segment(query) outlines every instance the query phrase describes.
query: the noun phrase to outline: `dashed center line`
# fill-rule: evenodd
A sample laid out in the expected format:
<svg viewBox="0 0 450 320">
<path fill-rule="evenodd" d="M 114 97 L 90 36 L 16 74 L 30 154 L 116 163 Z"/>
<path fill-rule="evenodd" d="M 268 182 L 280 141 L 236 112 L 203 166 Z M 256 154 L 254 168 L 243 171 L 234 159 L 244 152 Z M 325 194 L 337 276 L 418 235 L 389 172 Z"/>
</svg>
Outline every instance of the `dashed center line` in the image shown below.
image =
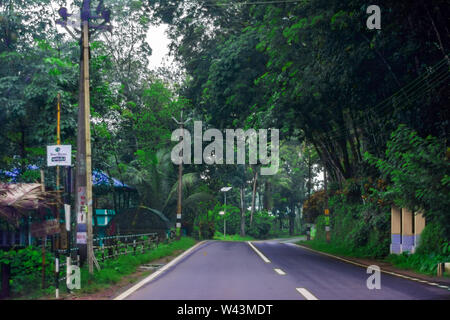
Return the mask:
<svg viewBox="0 0 450 320">
<path fill-rule="evenodd" d="M 307 289 L 303 288 L 296 288 L 297 291 L 307 300 L 318 300 L 317 296 L 316 298 L 311 292 L 310 293 Z"/>
<path fill-rule="evenodd" d="M 278 268 L 274 268 L 274 271 L 278 273 L 280 275 L 286 275 L 286 273 L 282 270 Z"/>
<path fill-rule="evenodd" d="M 249 241 L 247 241 L 247 242 L 252 249 L 256 252 L 265 263 L 271 263 L 271 261 L 263 254 Z"/>
</svg>

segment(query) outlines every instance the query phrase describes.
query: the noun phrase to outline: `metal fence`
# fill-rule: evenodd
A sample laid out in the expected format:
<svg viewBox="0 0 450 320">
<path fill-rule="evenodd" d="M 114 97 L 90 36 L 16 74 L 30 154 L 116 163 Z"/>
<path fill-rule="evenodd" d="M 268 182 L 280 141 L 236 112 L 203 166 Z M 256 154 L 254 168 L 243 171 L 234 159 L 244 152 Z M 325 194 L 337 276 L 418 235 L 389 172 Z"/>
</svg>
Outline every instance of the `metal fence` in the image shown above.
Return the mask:
<svg viewBox="0 0 450 320">
<path fill-rule="evenodd" d="M 97 262 L 101 263 L 109 259 L 115 259 L 123 255 L 134 254 L 143 254 L 147 251 L 157 248 L 161 242 L 170 242 L 175 239 L 175 231 L 171 229 L 163 240 L 157 233 L 136 234 L 99 237 L 93 239 L 94 256 Z M 80 257 L 78 248 L 72 248 L 65 250 L 55 250 L 55 296 L 59 299 L 59 289 L 65 281 L 67 292 L 71 292 L 67 284 L 72 280 L 66 281 L 69 274 L 67 267 L 72 264 L 80 268 Z"/>
<path fill-rule="evenodd" d="M 94 245 L 94 255 L 97 260 L 102 262 L 108 259 L 113 259 L 123 255 L 140 253 L 144 254 L 146 250 L 150 250 L 157 247 L 161 240 L 157 233 L 146 233 L 148 234 L 125 235 L 101 237 L 93 239 Z"/>
</svg>

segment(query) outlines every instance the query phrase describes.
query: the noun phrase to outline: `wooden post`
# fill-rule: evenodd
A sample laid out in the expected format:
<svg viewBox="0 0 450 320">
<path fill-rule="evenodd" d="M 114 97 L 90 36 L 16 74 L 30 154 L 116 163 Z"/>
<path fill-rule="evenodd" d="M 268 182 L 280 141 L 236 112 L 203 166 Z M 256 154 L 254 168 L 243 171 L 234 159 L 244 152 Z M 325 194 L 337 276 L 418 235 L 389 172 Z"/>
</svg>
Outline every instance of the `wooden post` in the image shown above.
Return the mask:
<svg viewBox="0 0 450 320">
<path fill-rule="evenodd" d="M 56 212 L 56 218 L 58 225 L 60 222 L 60 202 L 61 198 L 60 193 L 60 167 L 56 165 L 56 189 L 57 195 Z M 57 128 L 56 139 L 57 145 L 61 145 L 60 136 L 60 101 L 61 97 L 59 92 L 57 95 Z M 56 248 L 59 249 L 61 248 L 61 241 L 60 236 L 55 235 L 54 237 L 56 241 Z"/>
<path fill-rule="evenodd" d="M 45 266 L 46 260 L 45 262 L 46 248 L 46 236 L 44 236 L 41 241 L 42 249 L 42 272 L 41 279 L 42 277 L 41 288 L 44 289 L 45 287 Z M 45 183 L 44 170 L 42 169 L 40 170 L 41 178 L 41 191 L 44 192 L 45 192 Z"/>
<path fill-rule="evenodd" d="M 178 194 L 177 209 L 176 230 L 176 236 L 177 240 L 179 240 L 181 236 L 181 229 L 182 207 L 182 179 L 183 167 L 182 160 L 179 165 L 178 176 Z M 183 144 L 184 142 L 184 127 L 183 118 L 181 114 L 180 128 L 183 136 Z"/>
</svg>

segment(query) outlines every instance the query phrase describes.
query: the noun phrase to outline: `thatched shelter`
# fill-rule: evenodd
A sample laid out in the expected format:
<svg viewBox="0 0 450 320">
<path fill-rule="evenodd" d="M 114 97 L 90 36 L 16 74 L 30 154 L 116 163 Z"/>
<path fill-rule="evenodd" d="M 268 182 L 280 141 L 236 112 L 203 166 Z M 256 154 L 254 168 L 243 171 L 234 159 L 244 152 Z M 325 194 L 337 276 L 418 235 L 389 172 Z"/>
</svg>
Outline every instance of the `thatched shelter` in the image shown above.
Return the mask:
<svg viewBox="0 0 450 320">
<path fill-rule="evenodd" d="M 29 215 L 30 211 L 45 208 L 53 209 L 57 202 L 56 193 L 42 191 L 42 185 L 37 183 L 10 184 L 0 183 L 0 217 L 6 220 L 10 224 L 16 227 L 18 227 L 22 217 Z"/>
</svg>

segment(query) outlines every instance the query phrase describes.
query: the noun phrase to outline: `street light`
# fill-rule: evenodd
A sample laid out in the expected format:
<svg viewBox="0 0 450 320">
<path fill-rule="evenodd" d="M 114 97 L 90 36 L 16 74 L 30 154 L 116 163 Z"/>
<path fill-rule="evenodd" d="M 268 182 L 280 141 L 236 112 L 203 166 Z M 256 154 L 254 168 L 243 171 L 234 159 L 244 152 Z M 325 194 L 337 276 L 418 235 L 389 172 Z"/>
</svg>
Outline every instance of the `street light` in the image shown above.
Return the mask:
<svg viewBox="0 0 450 320">
<path fill-rule="evenodd" d="M 226 236 L 226 222 L 225 218 L 226 206 L 226 194 L 230 189 L 231 191 L 232 187 L 223 187 L 219 190 L 222 192 L 224 192 L 224 211 L 220 211 L 219 214 L 224 216 L 224 240 Z"/>
</svg>

